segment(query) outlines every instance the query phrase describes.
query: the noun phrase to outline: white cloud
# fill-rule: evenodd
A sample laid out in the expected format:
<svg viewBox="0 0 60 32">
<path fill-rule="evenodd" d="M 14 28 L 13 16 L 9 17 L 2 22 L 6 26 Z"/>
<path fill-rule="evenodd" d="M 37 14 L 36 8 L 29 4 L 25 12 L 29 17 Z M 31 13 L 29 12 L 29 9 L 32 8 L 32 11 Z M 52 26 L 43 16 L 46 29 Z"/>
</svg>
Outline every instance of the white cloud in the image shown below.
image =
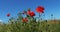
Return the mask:
<svg viewBox="0 0 60 32">
<path fill-rule="evenodd" d="M 1 23 L 3 20 L 0 20 Z"/>
</svg>

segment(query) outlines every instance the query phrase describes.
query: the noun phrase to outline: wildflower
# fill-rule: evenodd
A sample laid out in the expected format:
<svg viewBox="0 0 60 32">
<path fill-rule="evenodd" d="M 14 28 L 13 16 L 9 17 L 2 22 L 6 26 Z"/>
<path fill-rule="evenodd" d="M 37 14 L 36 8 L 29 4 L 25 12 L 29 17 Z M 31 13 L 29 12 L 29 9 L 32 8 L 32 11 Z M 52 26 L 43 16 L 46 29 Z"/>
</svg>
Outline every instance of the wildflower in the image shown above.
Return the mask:
<svg viewBox="0 0 60 32">
<path fill-rule="evenodd" d="M 35 14 L 34 12 L 29 10 L 29 11 L 26 13 L 32 17 L 36 15 Z"/>
<path fill-rule="evenodd" d="M 10 15 L 10 13 L 8 13 L 7 16 L 8 18 Z"/>
<path fill-rule="evenodd" d="M 29 15 L 31 11 L 27 11 L 28 16 Z"/>
<path fill-rule="evenodd" d="M 22 21 L 23 23 L 28 22 L 28 18 L 23 18 Z"/>
<path fill-rule="evenodd" d="M 35 14 L 36 13 L 32 12 L 30 14 L 31 17 L 35 16 Z"/>
<path fill-rule="evenodd" d="M 44 13 L 44 7 L 42 6 L 38 6 L 36 9 L 36 11 L 40 13 Z"/>
</svg>

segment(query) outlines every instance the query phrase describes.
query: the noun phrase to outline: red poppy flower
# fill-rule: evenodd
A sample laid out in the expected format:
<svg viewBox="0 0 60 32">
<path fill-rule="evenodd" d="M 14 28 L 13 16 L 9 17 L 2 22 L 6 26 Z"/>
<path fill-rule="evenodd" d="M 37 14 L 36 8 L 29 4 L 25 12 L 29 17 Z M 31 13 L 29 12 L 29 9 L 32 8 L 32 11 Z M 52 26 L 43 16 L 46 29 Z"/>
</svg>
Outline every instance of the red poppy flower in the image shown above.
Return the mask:
<svg viewBox="0 0 60 32">
<path fill-rule="evenodd" d="M 36 9 L 36 11 L 40 13 L 44 13 L 44 7 L 42 6 L 38 6 Z"/>
<path fill-rule="evenodd" d="M 30 14 L 31 17 L 35 16 L 35 14 L 36 13 L 32 12 Z"/>
<path fill-rule="evenodd" d="M 35 13 L 31 11 L 29 11 L 26 13 L 32 17 L 35 16 Z"/>
<path fill-rule="evenodd" d="M 7 16 L 8 18 L 10 15 L 10 13 L 8 13 Z"/>
<path fill-rule="evenodd" d="M 31 11 L 27 11 L 28 16 L 29 15 Z"/>
<path fill-rule="evenodd" d="M 28 18 L 23 18 L 22 21 L 23 23 L 28 22 Z"/>
</svg>

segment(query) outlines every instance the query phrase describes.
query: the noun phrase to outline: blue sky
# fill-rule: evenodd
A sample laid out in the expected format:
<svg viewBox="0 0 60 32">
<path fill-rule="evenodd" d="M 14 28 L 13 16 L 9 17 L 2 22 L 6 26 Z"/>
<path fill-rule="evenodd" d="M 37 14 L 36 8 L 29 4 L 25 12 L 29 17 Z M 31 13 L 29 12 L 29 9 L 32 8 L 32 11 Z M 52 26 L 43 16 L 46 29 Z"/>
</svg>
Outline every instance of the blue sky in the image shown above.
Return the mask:
<svg viewBox="0 0 60 32">
<path fill-rule="evenodd" d="M 55 19 L 60 19 L 60 0 L 0 0 L 0 22 L 2 19 L 3 22 L 7 22 L 10 17 L 16 17 L 18 12 L 20 11 L 21 12 L 24 10 L 28 10 L 26 9 L 31 8 L 31 10 L 35 12 L 38 17 L 38 14 L 35 9 L 36 9 L 37 6 L 44 6 L 45 10 L 44 9 L 44 14 L 42 15 L 46 14 L 45 15 L 44 19 L 51 19 L 51 15 L 52 13 Z M 9 17 L 6 16 L 7 13 L 11 13 L 11 16 Z"/>
</svg>

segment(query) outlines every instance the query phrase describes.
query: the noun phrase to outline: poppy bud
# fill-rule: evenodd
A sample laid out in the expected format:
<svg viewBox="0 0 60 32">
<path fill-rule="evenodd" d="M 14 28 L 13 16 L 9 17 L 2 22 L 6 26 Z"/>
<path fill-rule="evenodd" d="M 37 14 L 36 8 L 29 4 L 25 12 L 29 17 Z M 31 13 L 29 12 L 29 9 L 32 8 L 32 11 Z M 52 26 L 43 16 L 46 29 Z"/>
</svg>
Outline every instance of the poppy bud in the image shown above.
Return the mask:
<svg viewBox="0 0 60 32">
<path fill-rule="evenodd" d="M 23 23 L 28 22 L 28 18 L 22 18 L 22 21 Z"/>
<path fill-rule="evenodd" d="M 8 18 L 10 15 L 10 13 L 8 13 L 7 16 Z"/>
</svg>

